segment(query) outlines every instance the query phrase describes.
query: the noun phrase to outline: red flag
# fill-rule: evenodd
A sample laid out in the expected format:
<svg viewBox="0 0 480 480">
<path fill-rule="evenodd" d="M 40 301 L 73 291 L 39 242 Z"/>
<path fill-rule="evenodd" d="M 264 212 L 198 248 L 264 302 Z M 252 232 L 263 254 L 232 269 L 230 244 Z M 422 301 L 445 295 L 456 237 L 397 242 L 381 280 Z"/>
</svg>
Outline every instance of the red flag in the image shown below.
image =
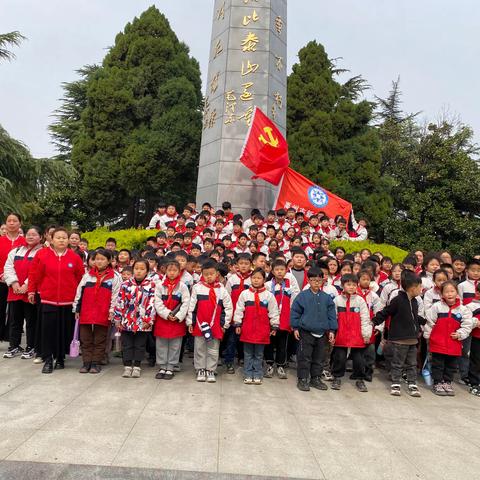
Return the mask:
<svg viewBox="0 0 480 480">
<path fill-rule="evenodd" d="M 283 178 L 276 204 L 276 209 L 285 209 L 291 207 L 298 211 L 302 211 L 308 216 L 321 211 L 330 217 L 334 217 L 340 215 L 348 220 L 353 206 L 348 202 L 330 192 L 315 184 L 300 174 L 289 168 L 288 168 Z"/>
<path fill-rule="evenodd" d="M 252 178 L 260 178 L 277 186 L 290 163 L 288 155 L 288 146 L 285 139 L 279 130 L 271 120 L 256 106 L 251 125 L 240 157 L 240 161 L 255 174 Z"/>
</svg>

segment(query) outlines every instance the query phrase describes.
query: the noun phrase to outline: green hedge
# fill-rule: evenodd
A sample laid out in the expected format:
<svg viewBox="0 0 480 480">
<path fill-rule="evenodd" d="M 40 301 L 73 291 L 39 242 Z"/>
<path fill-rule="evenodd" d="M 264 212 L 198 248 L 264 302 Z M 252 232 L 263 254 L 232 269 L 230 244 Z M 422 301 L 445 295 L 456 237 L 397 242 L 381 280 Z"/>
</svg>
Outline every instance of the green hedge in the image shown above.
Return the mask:
<svg viewBox="0 0 480 480">
<path fill-rule="evenodd" d="M 89 232 L 85 233 L 81 236 L 89 241 L 89 249 L 94 249 L 100 247 L 104 247 L 107 239 L 111 237 L 115 238 L 117 242 L 117 249 L 127 248 L 129 250 L 142 248 L 145 244 L 147 238 L 156 234 L 156 230 L 143 230 L 131 229 L 112 231 L 105 227 Z"/>
<path fill-rule="evenodd" d="M 125 248 L 130 249 L 138 249 L 144 246 L 147 238 L 156 234 L 156 230 L 139 230 L 133 229 L 113 231 L 109 231 L 108 228 L 100 228 L 82 235 L 89 241 L 89 248 L 92 249 L 105 246 L 106 239 L 113 236 L 117 241 L 117 249 Z M 374 252 L 379 251 L 385 256 L 391 257 L 394 262 L 401 262 L 406 257 L 407 252 L 394 246 L 386 244 L 377 244 L 367 241 L 360 242 L 340 241 L 331 243 L 331 249 L 340 246 L 344 248 L 348 254 L 367 248 Z"/>
<path fill-rule="evenodd" d="M 343 247 L 347 253 L 358 252 L 365 248 L 369 249 L 372 253 L 376 252 L 380 252 L 385 256 L 392 258 L 393 262 L 396 263 L 402 262 L 406 256 L 407 256 L 408 252 L 401 249 L 392 245 L 386 244 L 376 244 L 367 240 L 365 241 L 354 242 L 350 241 L 335 241 L 331 242 L 330 247 L 332 251 L 337 247 Z"/>
</svg>

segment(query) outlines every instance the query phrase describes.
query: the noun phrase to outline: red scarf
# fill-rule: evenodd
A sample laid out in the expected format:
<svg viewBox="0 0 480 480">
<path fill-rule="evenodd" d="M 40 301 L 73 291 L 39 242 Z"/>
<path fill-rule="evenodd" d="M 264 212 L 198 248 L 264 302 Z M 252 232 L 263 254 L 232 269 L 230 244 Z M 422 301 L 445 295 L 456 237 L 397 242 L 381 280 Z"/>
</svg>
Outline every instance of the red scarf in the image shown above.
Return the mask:
<svg viewBox="0 0 480 480">
<path fill-rule="evenodd" d="M 254 302 L 256 307 L 257 313 L 258 314 L 260 310 L 260 295 L 258 295 L 266 290 L 265 287 L 263 287 L 259 289 L 252 287 L 250 287 L 250 291 L 254 292 Z"/>
<path fill-rule="evenodd" d="M 166 276 L 163 282 L 163 284 L 167 289 L 167 299 L 164 303 L 166 307 L 170 310 L 173 310 L 175 307 L 173 297 L 173 293 L 179 284 L 181 280 L 181 276 L 179 275 L 178 277 L 173 280 L 169 280 Z"/>
<path fill-rule="evenodd" d="M 240 281 L 239 287 L 240 293 L 244 290 L 244 283 L 251 275 L 252 274 L 248 273 L 245 275 L 240 274 L 242 273 L 237 272 L 237 276 L 239 277 Z"/>
<path fill-rule="evenodd" d="M 460 306 L 461 304 L 460 298 L 458 297 L 457 296 L 455 303 L 452 305 L 450 305 L 446 304 L 445 300 L 443 298 L 444 303 L 449 307 L 449 311 L 448 316 L 451 317 L 452 315 L 452 310 Z"/>
<path fill-rule="evenodd" d="M 213 284 L 209 284 L 205 282 L 205 281 L 202 276 L 202 280 L 201 282 L 205 287 L 209 289 L 209 298 L 211 303 L 214 308 L 217 304 L 217 298 L 216 294 L 215 289 L 220 287 L 220 283 L 218 282 L 214 282 Z"/>
</svg>

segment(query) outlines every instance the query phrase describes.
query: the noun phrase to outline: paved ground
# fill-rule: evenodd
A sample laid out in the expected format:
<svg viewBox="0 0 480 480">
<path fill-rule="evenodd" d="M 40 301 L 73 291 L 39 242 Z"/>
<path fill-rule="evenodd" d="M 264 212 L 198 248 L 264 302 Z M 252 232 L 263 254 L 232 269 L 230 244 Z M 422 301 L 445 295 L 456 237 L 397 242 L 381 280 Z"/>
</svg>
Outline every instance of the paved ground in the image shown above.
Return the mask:
<svg viewBox="0 0 480 480">
<path fill-rule="evenodd" d="M 41 366 L 16 358 L 0 361 L 0 479 L 37 479 L 97 478 L 230 478 L 230 474 L 281 477 L 339 479 L 436 479 L 477 478 L 480 466 L 480 399 L 471 396 L 459 385 L 455 398 L 438 398 L 424 388 L 422 399 L 389 397 L 386 383 L 376 379 L 366 394 L 358 393 L 349 380 L 340 391 L 300 393 L 295 387 L 293 375 L 286 381 L 268 378 L 262 386 L 244 386 L 240 375 L 219 375 L 217 384 L 199 384 L 194 381 L 191 366 L 170 382 L 154 380 L 155 369 L 144 368 L 142 379 L 122 379 L 119 358 L 99 375 L 81 375 L 77 373 L 79 361 L 68 361 L 66 370 L 47 375 L 40 374 Z M 3 343 L 0 348 L 1 356 L 6 347 Z M 78 465 L 96 466 L 87 469 Z"/>
</svg>

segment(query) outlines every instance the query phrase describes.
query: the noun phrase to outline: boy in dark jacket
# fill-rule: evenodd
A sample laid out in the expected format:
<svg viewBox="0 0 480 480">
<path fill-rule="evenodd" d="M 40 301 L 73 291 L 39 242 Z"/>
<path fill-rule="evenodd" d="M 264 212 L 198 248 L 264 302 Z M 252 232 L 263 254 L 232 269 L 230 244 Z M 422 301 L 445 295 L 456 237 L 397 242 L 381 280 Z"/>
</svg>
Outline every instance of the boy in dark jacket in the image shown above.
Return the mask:
<svg viewBox="0 0 480 480">
<path fill-rule="evenodd" d="M 422 286 L 421 279 L 413 272 L 406 270 L 402 272 L 401 281 L 402 289 L 389 305 L 375 315 L 372 321 L 378 326 L 391 317 L 388 333 L 388 338 L 392 351 L 391 372 L 392 382 L 390 395 L 401 396 L 401 385 L 402 371 L 406 371 L 409 395 L 419 398 L 421 395 L 416 384 L 417 368 L 417 348 L 420 331 L 420 325 L 424 325 L 426 321 L 423 317 L 423 312 L 419 312 L 419 305 L 416 297 L 421 294 Z"/>
<path fill-rule="evenodd" d="M 326 390 L 327 386 L 321 379 L 323 368 L 324 353 L 326 339 L 330 344 L 334 342 L 337 323 L 335 304 L 329 295 L 320 290 L 323 274 L 320 269 L 313 267 L 307 272 L 310 288 L 299 293 L 292 306 L 290 321 L 295 337 L 299 342 L 297 354 L 297 373 L 298 379 L 297 388 L 302 391 L 310 391 L 310 386 L 321 390 Z"/>
</svg>

